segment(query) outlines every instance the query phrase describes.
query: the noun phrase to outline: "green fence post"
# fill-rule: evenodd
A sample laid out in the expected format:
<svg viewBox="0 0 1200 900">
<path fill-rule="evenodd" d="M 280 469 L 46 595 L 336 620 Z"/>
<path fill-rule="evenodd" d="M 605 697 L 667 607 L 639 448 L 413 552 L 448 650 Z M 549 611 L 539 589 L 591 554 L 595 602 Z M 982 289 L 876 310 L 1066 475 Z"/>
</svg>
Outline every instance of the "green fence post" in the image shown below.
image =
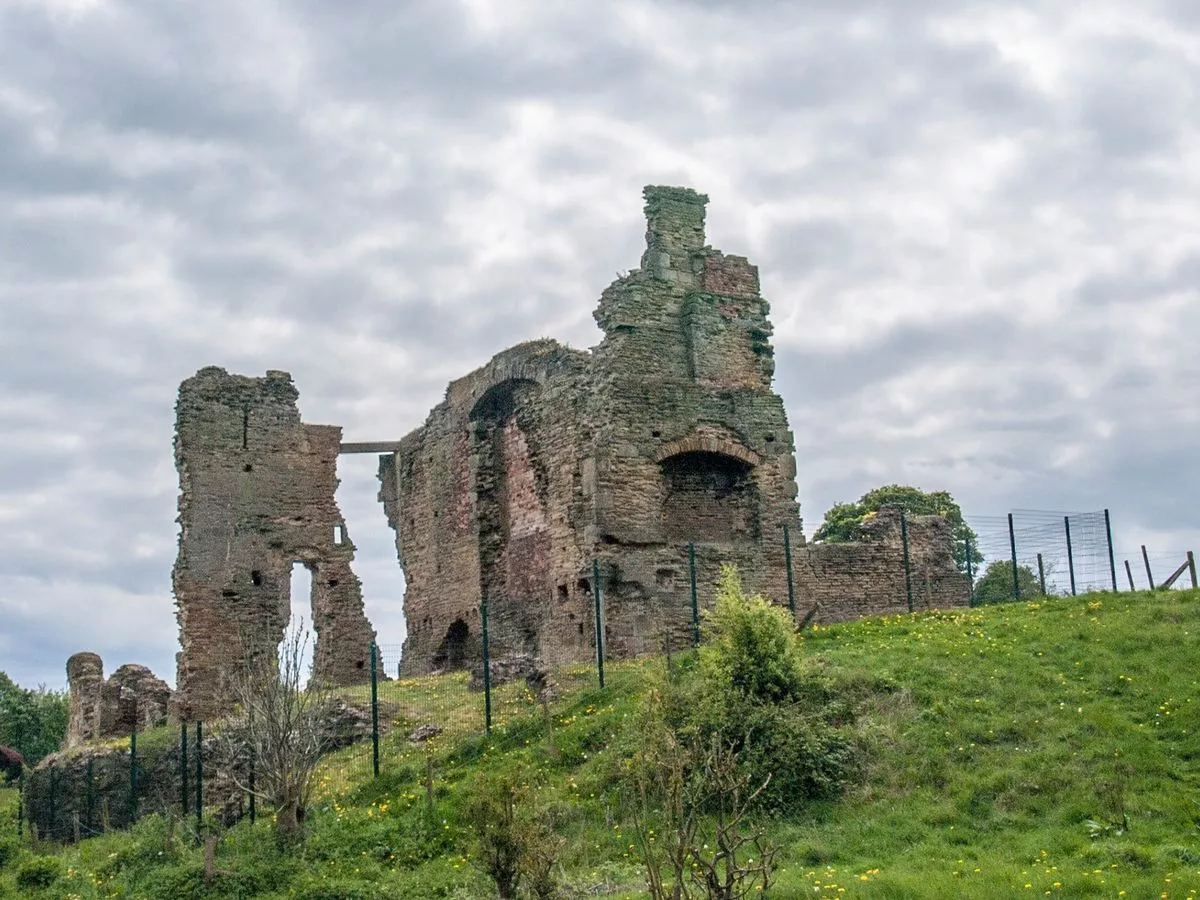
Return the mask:
<svg viewBox="0 0 1200 900">
<path fill-rule="evenodd" d="M 913 602 L 910 559 L 907 520 L 906 512 L 902 509 L 900 513 L 901 519 L 901 530 L 904 571 L 908 612 L 913 612 Z"/>
<path fill-rule="evenodd" d="M 694 542 L 689 542 L 688 547 L 690 582 L 690 594 L 692 619 L 693 647 L 698 647 L 700 640 L 697 581 Z"/>
<path fill-rule="evenodd" d="M 375 642 L 371 642 L 370 649 L 371 721 L 372 725 L 372 751 L 373 777 L 378 778 L 380 770 L 379 749 L 378 699 L 377 649 Z"/>
<path fill-rule="evenodd" d="M 490 735 L 492 726 L 491 685 L 490 670 L 490 654 L 488 624 L 487 602 L 485 598 L 481 603 L 482 658 L 485 701 L 485 732 Z"/>
<path fill-rule="evenodd" d="M 1039 580 L 1041 595 L 1045 597 L 1047 593 L 1044 568 L 1043 555 L 1039 552 L 1037 555 L 1037 560 Z"/>
<path fill-rule="evenodd" d="M 181 794 L 181 814 L 184 819 L 189 815 L 189 779 L 190 773 L 188 763 L 188 727 L 186 722 L 180 722 L 180 760 Z"/>
<path fill-rule="evenodd" d="M 604 670 L 604 644 L 603 621 L 602 589 L 601 587 L 598 560 L 593 558 L 593 589 L 595 604 L 595 628 L 597 663 L 599 685 L 602 689 L 605 685 Z"/>
<path fill-rule="evenodd" d="M 256 823 L 256 754 L 254 746 L 252 742 L 249 749 L 249 771 L 248 775 L 249 791 L 249 817 L 252 825 Z"/>
<path fill-rule="evenodd" d="M 1013 598 L 1015 602 L 1021 600 L 1018 576 L 1018 567 L 1013 514 L 1009 513 L 1007 517 L 1009 534 L 1012 566 L 1012 576 Z"/>
<path fill-rule="evenodd" d="M 58 820 L 57 787 L 57 769 L 51 768 L 49 775 L 49 815 L 43 835 L 53 838 L 57 831 Z"/>
<path fill-rule="evenodd" d="M 1075 573 L 1069 516 L 1064 516 L 1064 525 L 1066 541 L 1070 583 L 1072 596 L 1076 596 L 1077 594 Z"/>
<path fill-rule="evenodd" d="M 1113 545 L 1110 514 L 1107 508 L 1103 511 L 1106 531 L 1107 546 L 1109 561 L 1112 587 L 1114 592 L 1118 592 L 1117 573 Z"/>
<path fill-rule="evenodd" d="M 790 530 L 789 526 L 786 522 L 783 526 L 783 532 L 787 582 L 788 602 L 790 611 L 794 621 L 796 612 L 794 589 L 793 564 L 790 537 Z"/>
<path fill-rule="evenodd" d="M 964 537 L 965 548 L 966 570 L 969 582 L 969 592 L 968 607 L 974 607 L 974 580 L 973 571 L 972 550 L 969 536 Z"/>
<path fill-rule="evenodd" d="M 197 830 L 198 834 L 202 826 L 203 794 L 203 730 L 201 721 L 196 721 L 196 760 L 195 806 Z"/>
<path fill-rule="evenodd" d="M 1141 549 L 1149 586 L 1149 590 L 1153 591 L 1155 587 L 1155 583 L 1152 574 L 1151 567 L 1149 562 L 1147 550 L 1145 545 L 1141 545 Z"/>
<path fill-rule="evenodd" d="M 137 776 L 137 732 L 135 727 L 130 736 L 130 770 L 129 811 L 129 819 L 131 827 L 136 821 L 138 805 L 137 796 L 138 781 Z"/>
<path fill-rule="evenodd" d="M 94 812 L 94 757 L 89 757 L 86 770 L 86 826 L 90 832 L 93 828 Z"/>
</svg>

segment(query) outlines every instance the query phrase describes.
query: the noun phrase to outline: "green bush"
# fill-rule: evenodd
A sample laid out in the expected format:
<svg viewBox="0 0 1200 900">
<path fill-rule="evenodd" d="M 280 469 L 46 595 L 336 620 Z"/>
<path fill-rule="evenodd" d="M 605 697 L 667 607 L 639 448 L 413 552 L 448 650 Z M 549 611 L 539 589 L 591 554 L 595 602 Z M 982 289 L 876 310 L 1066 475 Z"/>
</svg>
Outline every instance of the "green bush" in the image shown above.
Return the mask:
<svg viewBox="0 0 1200 900">
<path fill-rule="evenodd" d="M 20 845 L 16 840 L 10 839 L 0 839 L 0 870 L 2 870 L 10 865 L 19 857 L 20 851 Z"/>
<path fill-rule="evenodd" d="M 796 808 L 809 799 L 832 797 L 839 793 L 857 770 L 857 751 L 846 726 L 852 721 L 851 706 L 821 676 L 805 674 L 801 646 L 788 613 L 759 595 L 746 595 L 735 568 L 723 567 L 716 605 L 706 624 L 709 639 L 694 675 L 686 672 L 663 693 L 667 719 L 677 734 L 704 746 L 714 734 L 736 749 L 743 770 L 755 787 L 771 779 L 759 799 L 765 808 L 780 813 Z"/>
<path fill-rule="evenodd" d="M 61 876 L 61 862 L 54 856 L 33 856 L 21 862 L 17 869 L 15 880 L 18 886 L 29 889 L 44 889 L 53 884 Z"/>
<path fill-rule="evenodd" d="M 709 686 L 725 695 L 732 694 L 748 700 L 769 703 L 778 703 L 794 697 L 801 691 L 803 681 L 800 649 L 789 614 L 760 595 L 745 595 L 736 568 L 724 565 L 719 582 L 715 610 L 707 617 L 706 630 L 709 641 L 702 659 L 701 671 Z"/>
</svg>

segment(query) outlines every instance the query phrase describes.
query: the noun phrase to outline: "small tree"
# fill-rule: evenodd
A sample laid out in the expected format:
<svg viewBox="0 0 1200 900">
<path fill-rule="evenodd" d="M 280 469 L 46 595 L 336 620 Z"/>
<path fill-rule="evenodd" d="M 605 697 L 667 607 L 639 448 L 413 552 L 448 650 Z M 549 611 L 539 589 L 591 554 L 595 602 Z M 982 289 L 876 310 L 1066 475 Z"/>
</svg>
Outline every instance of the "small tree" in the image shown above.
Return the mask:
<svg viewBox="0 0 1200 900">
<path fill-rule="evenodd" d="M 59 749 L 64 737 L 68 722 L 68 699 L 64 692 L 48 690 L 43 684 L 36 689 L 22 688 L 11 680 L 7 674 L 0 670 L 0 745 L 8 746 L 20 752 L 29 766 L 33 766 L 45 756 Z"/>
<path fill-rule="evenodd" d="M 276 654 L 253 646 L 241 671 L 232 679 L 232 692 L 240 713 L 221 733 L 229 759 L 245 759 L 249 764 L 246 769 L 234 766 L 230 776 L 236 785 L 274 808 L 277 834 L 287 842 L 299 839 L 319 759 L 328 746 L 328 717 L 332 699 L 327 687 L 311 678 L 302 690 L 303 659 L 309 638 L 302 622 L 289 629 Z M 255 776 L 252 783 L 248 776 L 251 769 Z"/>
<path fill-rule="evenodd" d="M 967 541 L 971 542 L 971 565 L 976 568 L 983 560 L 975 533 L 965 521 L 958 504 L 947 491 L 926 492 L 916 487 L 901 485 L 886 485 L 867 492 L 856 503 L 836 503 L 825 515 L 823 523 L 813 536 L 813 541 L 846 542 L 857 540 L 861 534 L 861 526 L 866 516 L 886 507 L 903 509 L 908 515 L 941 515 L 952 524 L 955 541 L 954 554 L 959 571 L 967 572 Z"/>
<path fill-rule="evenodd" d="M 706 629 L 709 638 L 702 664 L 708 681 L 724 692 L 731 690 L 744 699 L 777 704 L 798 694 L 802 681 L 800 649 L 789 614 L 760 595 L 746 595 L 735 567 L 722 566 L 714 611 L 707 616 Z"/>
<path fill-rule="evenodd" d="M 633 820 L 633 833 L 646 869 L 647 887 L 652 900 L 687 900 L 701 897 L 726 900 L 764 895 L 770 886 L 776 848 L 767 838 L 765 829 L 747 820 L 771 778 L 770 773 L 759 783 L 739 764 L 738 751 L 719 734 L 684 737 L 676 733 L 666 722 L 661 693 L 652 691 L 638 728 L 643 740 L 627 761 L 625 783 Z"/>
<path fill-rule="evenodd" d="M 528 893 L 538 900 L 545 900 L 557 896 L 557 887 L 553 872 L 559 853 L 565 841 L 554 833 L 543 812 L 534 809 L 529 773 L 519 769 L 515 771 L 489 772 L 477 776 L 466 810 L 468 821 L 475 835 L 475 851 L 473 858 L 477 866 L 493 880 L 502 900 L 516 897 L 518 886 L 525 883 Z"/>
<path fill-rule="evenodd" d="M 976 604 L 983 605 L 1013 601 L 1013 565 L 1011 560 L 998 560 L 989 564 L 983 576 L 976 582 L 974 590 L 974 600 Z M 1041 595 L 1040 580 L 1029 567 L 1022 565 L 1017 565 L 1018 584 L 1021 598 L 1026 599 Z"/>
</svg>

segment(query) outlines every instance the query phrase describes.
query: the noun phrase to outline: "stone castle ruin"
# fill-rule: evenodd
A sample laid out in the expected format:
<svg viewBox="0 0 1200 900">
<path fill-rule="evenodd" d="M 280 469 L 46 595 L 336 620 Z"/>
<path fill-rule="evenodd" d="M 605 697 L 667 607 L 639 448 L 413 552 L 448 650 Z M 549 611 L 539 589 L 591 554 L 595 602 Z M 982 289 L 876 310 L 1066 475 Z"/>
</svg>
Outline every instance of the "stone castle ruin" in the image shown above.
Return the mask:
<svg viewBox="0 0 1200 900">
<path fill-rule="evenodd" d="M 481 654 L 480 601 L 487 601 L 492 658 L 530 653 L 551 666 L 595 657 L 595 590 L 604 596 L 602 631 L 606 655 L 621 658 L 690 642 L 692 545 L 701 607 L 711 606 L 721 565 L 736 564 L 748 586 L 782 603 L 789 597 L 785 537 L 788 525 L 797 620 L 826 622 L 914 608 L 967 605 L 970 584 L 955 566 L 950 524 L 937 516 L 907 521 L 909 577 L 905 576 L 899 514 L 884 510 L 868 522 L 858 544 L 806 544 L 797 501 L 795 446 L 782 399 L 773 390 L 772 330 L 755 265 L 705 244 L 705 196 L 681 187 L 645 188 L 646 247 L 639 266 L 606 288 L 594 313 L 604 337 L 589 353 L 543 339 L 512 347 L 453 383 L 422 425 L 400 440 L 343 444 L 339 427 L 301 423 L 292 378 L 277 370 L 255 379 L 208 367 L 182 383 L 177 406 L 176 461 L 180 477 L 179 552 L 173 575 L 181 642 L 173 714 L 182 721 L 210 718 L 229 708 L 228 677 L 255 648 L 278 646 L 289 618 L 291 569 L 297 563 L 311 570 L 315 677 L 338 686 L 367 680 L 373 629 L 365 617 L 359 582 L 351 570 L 354 548 L 334 498 L 338 453 L 378 453 L 381 500 L 405 576 L 407 634 L 400 667 L 404 676 L 476 666 Z"/>
</svg>

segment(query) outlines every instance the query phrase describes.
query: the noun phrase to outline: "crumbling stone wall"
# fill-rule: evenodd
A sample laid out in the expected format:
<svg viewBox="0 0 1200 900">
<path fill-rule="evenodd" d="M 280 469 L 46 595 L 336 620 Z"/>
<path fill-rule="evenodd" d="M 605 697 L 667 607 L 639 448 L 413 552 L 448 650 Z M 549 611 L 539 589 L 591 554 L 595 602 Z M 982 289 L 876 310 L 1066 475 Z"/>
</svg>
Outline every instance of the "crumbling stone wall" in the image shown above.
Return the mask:
<svg viewBox="0 0 1200 900">
<path fill-rule="evenodd" d="M 798 615 L 818 624 L 876 615 L 891 615 L 908 612 L 909 586 L 905 577 L 901 516 L 898 510 L 885 509 L 864 521 L 861 540 L 855 542 L 810 544 L 794 558 L 798 600 Z M 951 523 L 941 516 L 915 516 L 907 520 L 912 607 L 916 610 L 965 606 L 969 603 L 970 583 L 966 576 L 958 571 L 953 557 L 953 536 Z"/>
<path fill-rule="evenodd" d="M 172 695 L 171 688 L 145 666 L 130 664 L 120 666 L 106 682 L 103 676 L 103 662 L 96 653 L 82 652 L 68 658 L 69 718 L 62 749 L 68 749 L 95 741 L 127 736 L 163 724 L 168 716 Z"/>
<path fill-rule="evenodd" d="M 298 394 L 288 373 L 269 370 L 263 379 L 234 375 L 210 366 L 182 383 L 178 396 L 175 456 L 180 477 L 179 552 L 173 575 L 180 635 L 176 702 L 180 718 L 187 721 L 214 717 L 229 709 L 229 677 L 243 665 L 249 653 L 275 651 L 289 622 L 292 565 L 301 563 L 312 572 L 312 626 L 315 631 L 314 676 L 339 686 L 369 680 L 370 645 L 376 636 L 364 614 L 360 583 L 350 568 L 355 549 L 334 498 L 340 427 L 302 424 L 297 405 Z"/>
</svg>

